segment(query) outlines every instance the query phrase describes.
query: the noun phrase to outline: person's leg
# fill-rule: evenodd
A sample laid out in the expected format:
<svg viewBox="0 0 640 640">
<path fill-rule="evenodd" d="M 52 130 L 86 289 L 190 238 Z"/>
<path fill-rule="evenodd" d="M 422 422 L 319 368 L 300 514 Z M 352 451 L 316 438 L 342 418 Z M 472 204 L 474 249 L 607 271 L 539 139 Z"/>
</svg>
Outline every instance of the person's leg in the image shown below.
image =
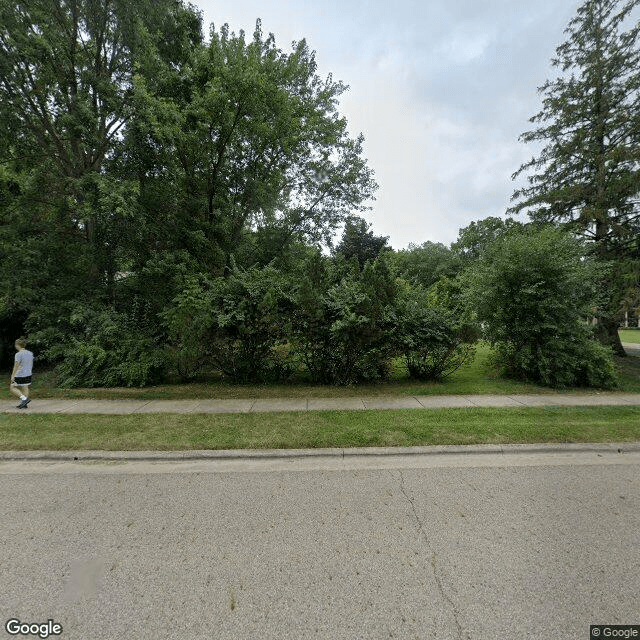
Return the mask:
<svg viewBox="0 0 640 640">
<path fill-rule="evenodd" d="M 26 408 L 30 401 L 29 394 L 29 385 L 21 385 L 15 384 L 10 387 L 11 392 L 15 395 L 18 396 L 21 401 L 17 408 Z"/>
<path fill-rule="evenodd" d="M 19 406 L 23 408 L 27 408 L 28 404 L 30 403 L 29 390 L 30 385 L 28 384 L 26 385 L 22 385 L 21 387 L 24 397 L 24 399 L 21 398 L 21 402 Z"/>
<path fill-rule="evenodd" d="M 19 398 L 21 398 L 23 394 L 20 387 L 14 383 L 10 385 L 10 391 L 11 393 Z"/>
</svg>

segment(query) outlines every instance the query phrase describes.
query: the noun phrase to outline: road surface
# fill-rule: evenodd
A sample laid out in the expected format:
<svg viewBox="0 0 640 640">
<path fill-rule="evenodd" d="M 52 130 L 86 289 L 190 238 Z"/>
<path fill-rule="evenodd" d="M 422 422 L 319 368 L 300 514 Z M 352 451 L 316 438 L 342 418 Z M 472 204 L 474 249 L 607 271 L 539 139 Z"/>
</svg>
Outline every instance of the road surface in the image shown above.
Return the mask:
<svg viewBox="0 0 640 640">
<path fill-rule="evenodd" d="M 61 624 L 63 640 L 166 639 L 278 640 L 339 639 L 588 639 L 590 624 L 640 624 L 640 452 L 525 452 L 493 453 L 296 459 L 169 461 L 0 461 L 0 610 L 3 638 L 37 638 L 7 633 L 5 622 Z"/>
</svg>

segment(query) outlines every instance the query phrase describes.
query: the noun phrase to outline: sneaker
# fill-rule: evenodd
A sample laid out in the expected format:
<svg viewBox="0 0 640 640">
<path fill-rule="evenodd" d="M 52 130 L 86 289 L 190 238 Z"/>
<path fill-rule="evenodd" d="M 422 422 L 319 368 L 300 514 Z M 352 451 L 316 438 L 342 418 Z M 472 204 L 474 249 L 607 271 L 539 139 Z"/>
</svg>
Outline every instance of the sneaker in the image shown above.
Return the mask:
<svg viewBox="0 0 640 640">
<path fill-rule="evenodd" d="M 26 398 L 25 400 L 21 401 L 21 403 L 16 407 L 20 409 L 26 408 L 30 401 L 30 398 Z"/>
</svg>

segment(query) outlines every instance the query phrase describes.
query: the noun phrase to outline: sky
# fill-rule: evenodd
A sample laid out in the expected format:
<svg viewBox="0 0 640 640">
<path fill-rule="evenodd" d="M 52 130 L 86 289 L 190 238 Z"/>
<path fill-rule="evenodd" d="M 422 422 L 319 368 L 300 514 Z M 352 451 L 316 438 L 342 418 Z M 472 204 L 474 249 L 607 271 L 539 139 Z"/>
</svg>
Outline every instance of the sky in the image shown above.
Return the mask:
<svg viewBox="0 0 640 640">
<path fill-rule="evenodd" d="M 351 136 L 365 135 L 364 154 L 379 186 L 372 209 L 364 215 L 376 235 L 389 236 L 389 243 L 397 250 L 428 241 L 450 244 L 457 238 L 459 229 L 487 216 L 504 216 L 514 190 L 524 184 L 524 177 L 512 182 L 511 175 L 541 149 L 518 141 L 518 136 L 534 127 L 528 119 L 541 110 L 541 97 L 536 88 L 558 75 L 550 63 L 556 48 L 568 37 L 563 33 L 582 0 L 324 0 L 320 2 L 312 0 L 191 0 L 202 10 L 206 34 L 212 22 L 217 29 L 225 23 L 236 33 L 242 28 L 250 37 L 259 17 L 264 33 L 273 33 L 278 47 L 289 53 L 292 42 L 305 38 L 316 54 L 319 76 L 330 74 L 351 87 L 340 99 L 340 112 L 346 116 Z"/>
</svg>

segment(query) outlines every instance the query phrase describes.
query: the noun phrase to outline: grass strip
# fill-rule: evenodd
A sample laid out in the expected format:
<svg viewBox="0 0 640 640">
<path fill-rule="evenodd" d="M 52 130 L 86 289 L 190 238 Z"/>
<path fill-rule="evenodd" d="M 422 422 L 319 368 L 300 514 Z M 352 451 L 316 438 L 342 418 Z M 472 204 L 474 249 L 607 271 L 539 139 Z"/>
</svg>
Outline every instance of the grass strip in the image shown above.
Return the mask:
<svg viewBox="0 0 640 640">
<path fill-rule="evenodd" d="M 624 329 L 619 331 L 619 335 L 622 342 L 640 344 L 640 329 Z"/>
<path fill-rule="evenodd" d="M 339 411 L 239 414 L 213 414 L 51 415 L 0 415 L 0 450 L 155 450 L 304 448 L 470 444 L 605 442 L 640 441 L 640 407 L 628 406 L 605 407 L 479 408 L 418 410 Z"/>
</svg>

